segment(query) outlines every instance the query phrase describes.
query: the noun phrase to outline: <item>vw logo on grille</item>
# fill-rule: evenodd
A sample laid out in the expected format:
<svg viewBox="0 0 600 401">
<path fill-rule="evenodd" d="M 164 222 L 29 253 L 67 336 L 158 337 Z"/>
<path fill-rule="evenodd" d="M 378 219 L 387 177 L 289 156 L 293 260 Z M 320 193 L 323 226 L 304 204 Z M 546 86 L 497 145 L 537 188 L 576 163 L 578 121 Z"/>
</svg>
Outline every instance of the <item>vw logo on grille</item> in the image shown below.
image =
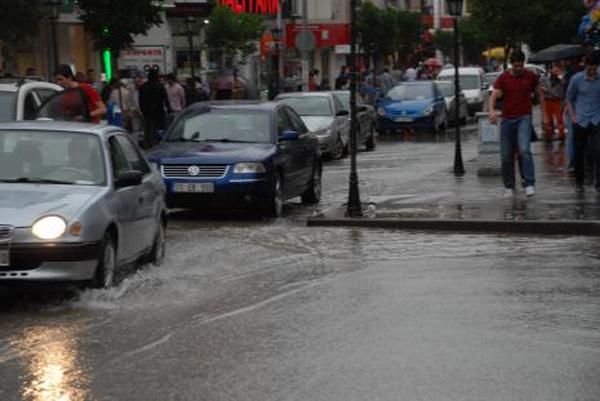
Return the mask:
<svg viewBox="0 0 600 401">
<path fill-rule="evenodd" d="M 188 168 L 188 173 L 192 176 L 198 176 L 200 173 L 200 169 L 198 166 L 194 165 L 193 165 Z"/>
</svg>

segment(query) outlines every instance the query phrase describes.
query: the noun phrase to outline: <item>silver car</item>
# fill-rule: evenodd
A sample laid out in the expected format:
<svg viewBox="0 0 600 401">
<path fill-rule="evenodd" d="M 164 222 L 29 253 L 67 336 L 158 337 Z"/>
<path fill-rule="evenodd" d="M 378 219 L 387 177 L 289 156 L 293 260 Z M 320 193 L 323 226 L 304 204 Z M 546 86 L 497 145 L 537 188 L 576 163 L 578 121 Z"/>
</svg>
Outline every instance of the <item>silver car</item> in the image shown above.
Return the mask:
<svg viewBox="0 0 600 401">
<path fill-rule="evenodd" d="M 297 112 L 309 130 L 317 135 L 320 145 L 322 153 L 325 157 L 336 159 L 340 159 L 348 154 L 350 133 L 350 123 L 348 119 L 349 112 L 344 107 L 338 98 L 331 92 L 292 92 L 278 95 L 274 100 L 285 104 L 289 106 Z"/>
<path fill-rule="evenodd" d="M 0 283 L 9 281 L 74 282 L 88 282 L 95 287 L 108 287 L 113 285 L 116 269 L 133 262 L 151 262 L 159 265 L 164 258 L 166 217 L 165 188 L 159 172 L 149 165 L 142 153 L 127 133 L 118 127 L 59 122 L 0 123 Z"/>
</svg>

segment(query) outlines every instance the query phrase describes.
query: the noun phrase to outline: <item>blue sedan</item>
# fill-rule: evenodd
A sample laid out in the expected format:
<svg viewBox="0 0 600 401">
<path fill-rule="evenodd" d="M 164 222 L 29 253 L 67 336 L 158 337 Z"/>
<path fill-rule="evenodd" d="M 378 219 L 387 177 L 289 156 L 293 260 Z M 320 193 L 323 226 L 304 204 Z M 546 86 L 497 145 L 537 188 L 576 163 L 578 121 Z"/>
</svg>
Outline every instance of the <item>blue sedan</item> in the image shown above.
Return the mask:
<svg viewBox="0 0 600 401">
<path fill-rule="evenodd" d="M 148 157 L 161 171 L 167 187 L 167 206 L 172 207 L 199 208 L 216 208 L 226 205 L 234 207 L 253 207 L 272 217 L 281 217 L 284 200 L 299 196 L 306 205 L 320 202 L 322 164 L 318 138 L 306 128 L 300 117 L 287 105 L 275 103 L 233 102 L 207 102 L 194 104 L 185 110 L 170 127 L 163 142 L 149 152 Z"/>
<path fill-rule="evenodd" d="M 444 98 L 433 81 L 417 81 L 402 83 L 392 88 L 378 103 L 378 118 L 377 122 L 378 132 L 393 131 L 401 129 L 412 129 L 421 131 L 436 132 L 444 129 L 447 125 L 447 112 Z"/>
</svg>

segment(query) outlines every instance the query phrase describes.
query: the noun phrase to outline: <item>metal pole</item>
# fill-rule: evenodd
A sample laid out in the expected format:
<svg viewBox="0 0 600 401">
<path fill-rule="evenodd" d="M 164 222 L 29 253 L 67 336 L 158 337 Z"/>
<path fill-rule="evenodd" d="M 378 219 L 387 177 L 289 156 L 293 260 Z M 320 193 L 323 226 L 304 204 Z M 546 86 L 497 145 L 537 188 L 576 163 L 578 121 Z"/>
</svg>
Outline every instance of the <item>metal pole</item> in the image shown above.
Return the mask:
<svg viewBox="0 0 600 401">
<path fill-rule="evenodd" d="M 191 76 L 194 82 L 194 88 L 195 86 L 195 70 L 193 58 L 193 24 L 195 20 L 193 16 L 188 16 L 187 18 L 188 30 L 187 34 L 188 38 L 188 59 L 190 64 Z"/>
<path fill-rule="evenodd" d="M 351 120 L 350 145 L 351 159 L 351 168 L 349 182 L 349 195 L 346 214 L 349 217 L 362 217 L 362 207 L 360 198 L 358 177 L 357 168 L 357 121 L 356 98 L 357 80 L 358 74 L 357 70 L 356 55 L 357 29 L 356 24 L 357 0 L 351 0 L 351 52 L 350 56 L 351 82 L 350 88 L 351 94 L 350 98 Z"/>
<path fill-rule="evenodd" d="M 280 40 L 276 42 L 277 69 L 277 93 L 281 92 L 280 91 L 280 86 L 281 78 L 283 75 L 281 51 L 281 42 L 283 41 L 284 35 L 283 29 L 282 24 L 283 26 L 282 14 L 283 2 L 282 0 L 278 0 L 278 6 L 277 13 L 276 26 L 279 31 L 280 36 Z"/>
<path fill-rule="evenodd" d="M 459 68 L 459 26 L 458 17 L 454 17 L 454 53 L 455 75 L 455 109 L 454 113 L 455 133 L 455 148 L 454 171 L 454 175 L 457 177 L 462 177 L 465 173 L 462 156 L 461 145 L 460 108 L 460 91 Z"/>
<path fill-rule="evenodd" d="M 309 88 L 309 70 L 308 72 L 309 67 L 308 52 L 303 50 L 302 55 L 302 72 L 303 90 L 308 92 Z M 307 25 L 308 25 L 308 0 L 303 0 L 302 6 L 303 8 L 303 18 L 302 29 L 303 35 L 307 35 L 308 29 Z"/>
</svg>

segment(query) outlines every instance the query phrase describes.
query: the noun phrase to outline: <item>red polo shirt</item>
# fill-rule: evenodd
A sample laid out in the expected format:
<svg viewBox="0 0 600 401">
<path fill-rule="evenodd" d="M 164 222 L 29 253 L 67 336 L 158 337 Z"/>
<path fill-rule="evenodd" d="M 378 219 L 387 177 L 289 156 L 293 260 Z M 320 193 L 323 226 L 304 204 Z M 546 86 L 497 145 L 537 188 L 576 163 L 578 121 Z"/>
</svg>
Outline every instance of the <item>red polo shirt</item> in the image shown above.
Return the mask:
<svg viewBox="0 0 600 401">
<path fill-rule="evenodd" d="M 534 73 L 524 68 L 522 75 L 517 77 L 509 71 L 503 73 L 497 80 L 494 85 L 495 88 L 501 90 L 503 94 L 502 114 L 503 118 L 514 118 L 531 115 L 532 113 L 532 94 L 539 84 L 539 77 Z"/>
</svg>

